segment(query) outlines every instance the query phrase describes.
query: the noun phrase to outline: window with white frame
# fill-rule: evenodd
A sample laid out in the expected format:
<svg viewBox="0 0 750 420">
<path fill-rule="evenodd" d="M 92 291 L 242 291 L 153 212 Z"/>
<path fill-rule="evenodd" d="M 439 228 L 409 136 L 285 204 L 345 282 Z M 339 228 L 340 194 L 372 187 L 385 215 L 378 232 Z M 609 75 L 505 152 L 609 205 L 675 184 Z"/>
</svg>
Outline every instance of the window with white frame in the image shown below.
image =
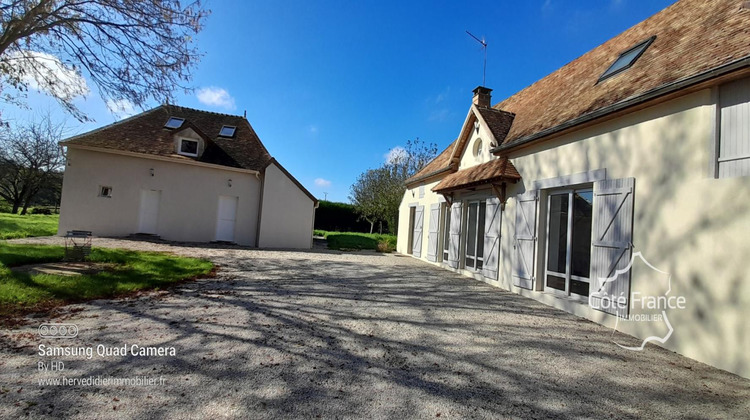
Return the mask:
<svg viewBox="0 0 750 420">
<path fill-rule="evenodd" d="M 585 297 L 589 296 L 593 203 L 593 191 L 590 187 L 586 189 L 564 190 L 550 192 L 547 201 L 547 256 L 544 287 L 546 291 L 550 291 L 568 296 Z"/>
<path fill-rule="evenodd" d="M 720 121 L 717 125 L 716 160 L 714 175 L 723 178 L 746 176 L 750 176 L 750 78 L 745 78 L 727 83 L 719 87 L 718 117 Z"/>
<path fill-rule="evenodd" d="M 197 157 L 198 153 L 198 141 L 196 140 L 186 139 L 182 138 L 184 139 L 180 139 L 178 153 L 186 156 Z"/>
</svg>

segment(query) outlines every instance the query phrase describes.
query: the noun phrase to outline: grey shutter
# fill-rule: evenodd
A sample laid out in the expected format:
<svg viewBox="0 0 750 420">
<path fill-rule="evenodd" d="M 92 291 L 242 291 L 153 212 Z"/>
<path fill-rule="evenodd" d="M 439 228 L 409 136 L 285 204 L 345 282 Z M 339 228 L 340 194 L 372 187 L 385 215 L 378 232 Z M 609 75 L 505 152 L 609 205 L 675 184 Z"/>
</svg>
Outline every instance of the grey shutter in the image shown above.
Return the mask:
<svg viewBox="0 0 750 420">
<path fill-rule="evenodd" d="M 459 251 L 460 247 L 461 227 L 461 221 L 462 203 L 452 203 L 450 214 L 451 219 L 450 224 L 450 238 L 448 258 L 448 265 L 453 268 L 458 268 L 460 256 Z"/>
<path fill-rule="evenodd" d="M 537 236 L 537 211 L 538 193 L 535 189 L 522 194 L 517 195 L 516 200 L 516 214 L 514 244 L 514 254 L 513 271 L 512 276 L 514 285 L 520 287 L 528 289 L 533 289 L 535 266 L 535 256 Z"/>
<path fill-rule="evenodd" d="M 430 213 L 429 224 L 428 239 L 427 260 L 434 262 L 437 261 L 438 246 L 439 240 L 440 211 L 440 204 L 432 204 L 430 207 Z"/>
<path fill-rule="evenodd" d="M 593 308 L 622 317 L 628 316 L 630 284 L 630 271 L 628 267 L 631 261 L 635 178 L 604 180 L 594 183 L 594 212 L 591 262 L 591 290 L 589 302 Z M 613 304 L 614 299 L 624 298 L 624 305 Z M 626 271 L 618 274 L 617 270 Z"/>
<path fill-rule="evenodd" d="M 500 200 L 496 198 L 487 199 L 486 204 L 484 242 L 484 253 L 483 275 L 488 278 L 497 279 L 498 269 L 501 228 L 501 219 Z"/>
<path fill-rule="evenodd" d="M 423 220 L 424 206 L 417 206 L 415 209 L 414 226 L 412 248 L 412 255 L 416 257 L 421 257 L 422 240 L 423 228 Z"/>
<path fill-rule="evenodd" d="M 719 177 L 724 178 L 729 177 L 750 176 L 750 77 L 720 85 L 720 119 L 718 169 Z"/>
</svg>

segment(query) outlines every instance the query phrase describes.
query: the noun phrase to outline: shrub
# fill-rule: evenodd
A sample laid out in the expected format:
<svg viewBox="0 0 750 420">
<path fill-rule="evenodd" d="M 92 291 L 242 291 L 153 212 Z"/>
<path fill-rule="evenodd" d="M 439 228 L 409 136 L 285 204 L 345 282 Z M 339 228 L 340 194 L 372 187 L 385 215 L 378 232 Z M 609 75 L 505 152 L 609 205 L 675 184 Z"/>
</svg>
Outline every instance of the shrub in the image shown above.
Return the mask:
<svg viewBox="0 0 750 420">
<path fill-rule="evenodd" d="M 31 214 L 35 214 L 50 215 L 52 214 L 52 210 L 50 208 L 40 207 L 35 207 L 31 210 Z"/>
<path fill-rule="evenodd" d="M 327 243 L 329 249 L 344 250 L 373 250 L 381 252 L 391 252 L 395 250 L 396 246 L 397 237 L 393 235 L 382 234 L 370 234 L 350 232 L 345 233 L 335 232 L 324 232 L 326 237 Z"/>
<path fill-rule="evenodd" d="M 393 245 L 390 241 L 386 240 L 380 240 L 377 245 L 377 249 L 375 249 L 379 252 L 389 253 L 395 251 L 396 247 L 394 243 Z"/>
</svg>

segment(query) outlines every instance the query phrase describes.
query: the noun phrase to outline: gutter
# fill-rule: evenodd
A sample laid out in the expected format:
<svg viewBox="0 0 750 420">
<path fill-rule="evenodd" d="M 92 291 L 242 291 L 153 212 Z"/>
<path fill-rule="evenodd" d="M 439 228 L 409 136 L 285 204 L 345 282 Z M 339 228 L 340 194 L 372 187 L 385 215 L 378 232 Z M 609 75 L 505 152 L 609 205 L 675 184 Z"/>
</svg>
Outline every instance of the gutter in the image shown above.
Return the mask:
<svg viewBox="0 0 750 420">
<path fill-rule="evenodd" d="M 60 145 L 64 147 L 83 150 L 92 151 L 111 154 L 145 159 L 189 165 L 228 171 L 252 174 L 259 176 L 260 172 L 256 170 L 246 169 L 214 164 L 191 160 L 167 157 L 167 156 L 147 154 L 113 149 L 71 144 L 65 144 L 65 142 L 61 142 Z"/>
<path fill-rule="evenodd" d="M 613 104 L 539 132 L 518 139 L 510 143 L 497 146 L 489 151 L 494 154 L 498 154 L 516 149 L 529 143 L 587 122 L 595 120 L 609 114 L 650 101 L 664 95 L 675 92 L 688 87 L 741 69 L 750 65 L 750 55 L 740 59 L 684 79 L 671 82 L 632 98 Z"/>
</svg>

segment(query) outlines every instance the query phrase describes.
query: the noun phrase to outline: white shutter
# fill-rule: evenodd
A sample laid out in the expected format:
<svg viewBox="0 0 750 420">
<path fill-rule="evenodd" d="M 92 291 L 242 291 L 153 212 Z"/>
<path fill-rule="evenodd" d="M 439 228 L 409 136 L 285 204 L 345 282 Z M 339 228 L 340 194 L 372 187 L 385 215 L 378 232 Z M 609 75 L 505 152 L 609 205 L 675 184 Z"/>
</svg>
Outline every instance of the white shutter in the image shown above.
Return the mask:
<svg viewBox="0 0 750 420">
<path fill-rule="evenodd" d="M 591 284 L 590 301 L 592 308 L 625 318 L 628 314 L 630 287 L 630 271 L 628 267 L 631 261 L 635 178 L 604 180 L 594 183 L 594 211 L 591 261 Z M 614 301 L 622 299 L 622 304 L 615 304 Z"/>
<path fill-rule="evenodd" d="M 421 257 L 422 240 L 423 228 L 423 218 L 424 206 L 417 206 L 415 209 L 414 226 L 412 248 L 412 255 L 416 257 Z"/>
<path fill-rule="evenodd" d="M 501 231 L 501 209 L 499 198 L 491 198 L 486 201 L 484 244 L 483 248 L 484 252 L 483 276 L 488 278 L 497 279 L 499 258 L 499 247 Z"/>
<path fill-rule="evenodd" d="M 453 268 L 458 268 L 460 256 L 459 252 L 460 248 L 461 226 L 461 222 L 462 202 L 452 203 L 450 215 L 451 219 L 450 224 L 450 238 L 448 258 L 448 265 Z"/>
<path fill-rule="evenodd" d="M 440 213 L 440 204 L 432 204 L 430 207 L 428 239 L 427 260 L 434 262 L 437 260 L 439 237 Z"/>
<path fill-rule="evenodd" d="M 535 189 L 516 196 L 516 214 L 514 244 L 515 251 L 512 276 L 514 285 L 520 287 L 528 289 L 533 289 L 535 266 L 535 256 L 537 236 L 537 213 L 538 193 Z"/>
</svg>

